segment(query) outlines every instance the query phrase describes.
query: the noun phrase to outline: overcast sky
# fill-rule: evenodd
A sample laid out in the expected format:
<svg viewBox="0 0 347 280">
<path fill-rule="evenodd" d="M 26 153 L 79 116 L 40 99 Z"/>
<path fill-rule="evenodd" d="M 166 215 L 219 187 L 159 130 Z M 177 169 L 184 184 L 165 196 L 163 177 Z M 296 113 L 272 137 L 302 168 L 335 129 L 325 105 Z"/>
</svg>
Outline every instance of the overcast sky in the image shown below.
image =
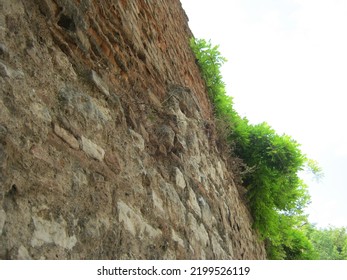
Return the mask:
<svg viewBox="0 0 347 280">
<path fill-rule="evenodd" d="M 222 71 L 228 94 L 233 97 L 235 107 L 239 114 L 248 118 L 252 124 L 265 121 L 278 132 L 290 135 L 301 144 L 302 151 L 310 158 L 317 160 L 323 169 L 325 176 L 319 184 L 307 179 L 309 185 L 312 202 L 308 209 L 309 220 L 320 227 L 333 226 L 347 226 L 347 186 L 346 182 L 347 170 L 347 112 L 346 108 L 347 84 L 347 0 L 341 0 L 180 0 L 189 18 L 189 25 L 196 38 L 211 39 L 212 43 L 220 45 L 220 52 L 229 60 L 223 67 Z"/>
</svg>

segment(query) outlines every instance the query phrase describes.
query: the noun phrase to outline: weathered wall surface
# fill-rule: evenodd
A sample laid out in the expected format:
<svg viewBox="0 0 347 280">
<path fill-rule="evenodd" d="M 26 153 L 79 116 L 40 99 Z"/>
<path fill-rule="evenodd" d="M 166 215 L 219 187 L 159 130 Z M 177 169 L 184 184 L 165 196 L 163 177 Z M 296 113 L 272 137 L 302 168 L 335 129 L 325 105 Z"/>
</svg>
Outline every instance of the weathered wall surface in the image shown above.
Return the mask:
<svg viewBox="0 0 347 280">
<path fill-rule="evenodd" d="M 178 0 L 139 1 L 53 0 L 0 0 L 0 251 L 0 259 L 260 259 L 265 258 L 264 248 L 252 230 L 249 214 L 239 195 L 231 173 L 215 145 L 211 108 L 193 56 L 188 45 L 190 34 L 185 14 Z"/>
</svg>

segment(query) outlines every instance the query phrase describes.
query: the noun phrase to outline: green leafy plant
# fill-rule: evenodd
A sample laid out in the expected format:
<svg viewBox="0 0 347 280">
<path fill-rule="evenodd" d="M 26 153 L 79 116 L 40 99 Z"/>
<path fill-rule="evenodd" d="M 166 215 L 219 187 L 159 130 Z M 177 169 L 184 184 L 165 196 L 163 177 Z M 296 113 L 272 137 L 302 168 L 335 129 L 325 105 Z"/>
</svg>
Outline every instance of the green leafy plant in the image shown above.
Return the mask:
<svg viewBox="0 0 347 280">
<path fill-rule="evenodd" d="M 266 122 L 255 125 L 250 124 L 246 118 L 241 118 L 233 107 L 232 98 L 226 94 L 225 84 L 222 79 L 220 68 L 226 60 L 219 51 L 217 46 L 213 46 L 209 40 L 191 38 L 190 45 L 194 53 L 210 98 L 214 106 L 214 112 L 217 119 L 229 124 L 225 127 L 231 130 L 227 134 L 227 141 L 233 148 L 236 157 L 240 158 L 252 171 L 244 174 L 242 179 L 247 191 L 248 204 L 253 218 L 253 226 L 258 231 L 259 236 L 265 241 L 269 259 L 307 259 L 314 258 L 314 251 L 311 243 L 300 228 L 300 224 L 307 223 L 303 211 L 310 198 L 306 186 L 298 175 L 299 171 L 303 170 L 305 166 L 309 167 L 314 174 L 323 174 L 315 161 L 310 160 L 301 152 L 299 144 L 287 135 L 278 135 Z"/>
<path fill-rule="evenodd" d="M 313 225 L 308 225 L 306 229 L 307 231 L 307 235 L 312 244 L 315 251 L 317 255 L 316 256 L 317 259 L 326 260 L 347 260 L 347 228 L 341 227 L 342 228 L 330 227 L 323 229 L 318 229 Z"/>
<path fill-rule="evenodd" d="M 317 182 L 319 182 L 324 176 L 323 170 L 322 169 L 319 165 L 318 162 L 312 159 L 307 159 L 306 164 L 306 171 L 309 173 L 313 174 L 314 177 Z"/>
</svg>

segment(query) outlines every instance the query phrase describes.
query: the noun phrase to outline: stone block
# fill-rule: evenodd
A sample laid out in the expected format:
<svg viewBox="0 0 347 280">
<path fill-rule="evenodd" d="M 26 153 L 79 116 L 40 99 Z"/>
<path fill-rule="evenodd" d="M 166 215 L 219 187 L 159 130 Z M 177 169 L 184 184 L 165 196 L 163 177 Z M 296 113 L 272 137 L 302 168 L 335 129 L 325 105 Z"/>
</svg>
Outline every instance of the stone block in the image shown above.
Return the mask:
<svg viewBox="0 0 347 280">
<path fill-rule="evenodd" d="M 158 237 L 163 233 L 159 229 L 155 229 L 144 220 L 144 219 L 125 203 L 123 201 L 119 201 L 117 205 L 118 207 L 119 222 L 123 224 L 124 228 L 134 237 L 145 238 L 153 239 Z"/>
<path fill-rule="evenodd" d="M 172 185 L 168 183 L 162 183 L 160 187 L 163 191 L 165 195 L 166 200 L 165 201 L 165 206 L 166 204 L 168 210 L 167 211 L 172 223 L 174 223 L 181 226 L 185 226 L 186 219 L 185 218 L 187 210 L 181 201 L 173 185 Z"/>
<path fill-rule="evenodd" d="M 115 152 L 111 152 L 107 151 L 105 154 L 105 161 L 107 165 L 114 173 L 119 174 L 122 169 L 122 168 L 119 162 L 117 154 Z"/>
<path fill-rule="evenodd" d="M 184 189 L 186 187 L 186 183 L 184 179 L 184 177 L 182 173 L 179 168 L 176 167 L 175 170 L 175 181 L 176 185 L 182 189 Z"/>
<path fill-rule="evenodd" d="M 227 253 L 224 250 L 221 246 L 217 239 L 215 235 L 212 235 L 211 239 L 213 254 L 214 252 L 215 259 L 227 259 L 228 257 Z M 221 242 L 223 242 L 222 239 Z"/>
<path fill-rule="evenodd" d="M 79 143 L 77 139 L 70 133 L 68 132 L 64 129 L 59 126 L 60 125 L 54 124 L 54 130 L 55 134 L 61 138 L 64 141 L 72 148 L 76 150 L 80 149 L 79 148 Z"/>
<path fill-rule="evenodd" d="M 42 13 L 48 18 L 50 19 L 54 17 L 55 12 L 56 8 L 52 1 L 46 0 L 41 0 L 39 1 L 38 2 L 39 8 Z"/>
<path fill-rule="evenodd" d="M 185 247 L 183 239 L 172 229 L 171 236 L 173 241 L 177 243 L 177 244 L 183 248 Z"/>
<path fill-rule="evenodd" d="M 52 117 L 51 116 L 48 108 L 43 105 L 39 103 L 32 103 L 30 107 L 31 112 L 38 118 L 43 121 L 47 123 L 49 123 L 52 121 Z"/>
<path fill-rule="evenodd" d="M 60 89 L 58 98 L 61 106 L 64 113 L 65 117 L 72 119 L 75 121 L 78 120 L 80 123 L 85 124 L 86 120 L 89 125 L 93 124 L 93 128 L 102 129 L 104 125 L 108 122 L 112 120 L 111 114 L 109 109 L 102 106 L 101 105 L 99 100 L 91 97 L 87 94 L 80 92 L 75 89 L 71 87 L 64 87 Z"/>
<path fill-rule="evenodd" d="M 32 259 L 27 249 L 22 245 L 21 245 L 18 250 L 18 252 L 17 259 L 20 260 L 30 260 Z"/>
<path fill-rule="evenodd" d="M 187 202 L 188 205 L 194 212 L 196 214 L 200 217 L 201 217 L 201 210 L 199 205 L 194 191 L 190 188 L 189 189 L 189 200 Z"/>
<path fill-rule="evenodd" d="M 86 224 L 86 234 L 91 238 L 100 238 L 103 230 L 107 230 L 110 226 L 110 222 L 108 218 L 108 217 L 99 216 L 99 217 L 94 218 L 90 218 L 89 220 Z"/>
<path fill-rule="evenodd" d="M 6 65 L 4 63 L 0 62 L 0 76 L 4 77 L 2 78 L 10 77 L 10 71 Z"/>
<path fill-rule="evenodd" d="M 168 152 L 171 151 L 174 146 L 175 133 L 171 127 L 166 125 L 163 125 L 156 129 L 156 133 L 160 142 L 161 145 L 165 145 L 164 146 Z"/>
<path fill-rule="evenodd" d="M 109 87 L 107 85 L 99 76 L 93 69 L 91 72 L 91 79 L 99 90 L 105 95 L 108 96 L 110 95 L 109 91 Z"/>
<path fill-rule="evenodd" d="M 67 232 L 66 223 L 62 218 L 60 222 L 45 220 L 39 217 L 34 216 L 32 217 L 35 228 L 31 242 L 31 246 L 38 247 L 48 244 L 54 244 L 70 250 L 76 245 L 77 240 L 76 235 L 68 236 Z"/>
<path fill-rule="evenodd" d="M 203 198 L 204 197 L 199 197 L 198 199 L 202 214 L 202 219 L 205 225 L 209 228 L 211 228 L 215 226 L 217 222 L 216 221 L 215 217 L 214 217 L 208 204 Z"/>
<path fill-rule="evenodd" d="M 152 198 L 154 209 L 154 214 L 158 216 L 165 217 L 165 213 L 166 215 L 164 208 L 163 201 L 153 190 L 152 193 Z"/>
<path fill-rule="evenodd" d="M 134 144 L 141 152 L 144 151 L 145 145 L 145 143 L 143 137 L 139 134 L 133 130 L 131 129 L 129 129 L 130 134 L 133 140 Z"/>
<path fill-rule="evenodd" d="M 54 166 L 54 162 L 50 155 L 49 154 L 46 148 L 43 147 L 39 145 L 34 145 L 30 150 L 33 156 L 43 161 L 52 166 Z"/>
<path fill-rule="evenodd" d="M 149 99 L 154 106 L 160 108 L 162 106 L 160 101 L 157 97 L 152 91 L 148 91 L 148 95 Z"/>
<path fill-rule="evenodd" d="M 22 79 L 24 78 L 24 73 L 20 70 L 16 70 L 12 69 L 0 61 L 0 76 L 2 76 L 4 78 L 9 77 L 7 78 Z"/>
<path fill-rule="evenodd" d="M 176 140 L 175 144 L 175 148 L 178 149 L 178 150 L 183 152 L 188 150 L 187 145 L 185 139 L 181 136 L 180 135 L 176 135 L 177 142 Z"/>
<path fill-rule="evenodd" d="M 2 57 L 6 59 L 8 59 L 10 57 L 8 48 L 4 45 L 5 44 L 0 43 L 0 57 Z"/>
<path fill-rule="evenodd" d="M 73 68 L 73 67 L 65 53 L 59 50 L 57 50 L 54 55 L 54 59 L 53 61 L 55 65 L 59 70 L 63 71 L 65 75 L 66 75 L 73 80 L 75 80 L 77 79 L 77 75 Z"/>
<path fill-rule="evenodd" d="M 75 191 L 80 192 L 85 188 L 87 187 L 89 183 L 88 178 L 83 169 L 78 169 L 74 171 L 72 177 L 72 186 Z"/>
<path fill-rule="evenodd" d="M 216 167 L 217 172 L 218 174 L 223 181 L 224 178 L 224 174 L 222 165 L 220 161 L 218 161 Z"/>
<path fill-rule="evenodd" d="M 182 135 L 186 135 L 188 128 L 190 129 L 194 129 L 196 127 L 192 128 L 191 125 L 194 123 L 188 121 L 187 117 L 179 110 L 176 111 L 177 120 L 177 124 L 179 131 L 180 134 Z"/>
<path fill-rule="evenodd" d="M 82 150 L 89 156 L 97 160 L 101 161 L 104 159 L 105 153 L 104 149 L 103 149 L 99 146 L 83 136 L 81 138 Z"/>
<path fill-rule="evenodd" d="M 203 248 L 208 246 L 209 242 L 209 237 L 207 232 L 203 224 L 199 224 L 191 213 L 189 213 L 188 216 L 187 220 L 187 224 L 189 229 L 190 237 L 194 239 L 199 245 L 200 246 L 204 247 Z"/>
</svg>

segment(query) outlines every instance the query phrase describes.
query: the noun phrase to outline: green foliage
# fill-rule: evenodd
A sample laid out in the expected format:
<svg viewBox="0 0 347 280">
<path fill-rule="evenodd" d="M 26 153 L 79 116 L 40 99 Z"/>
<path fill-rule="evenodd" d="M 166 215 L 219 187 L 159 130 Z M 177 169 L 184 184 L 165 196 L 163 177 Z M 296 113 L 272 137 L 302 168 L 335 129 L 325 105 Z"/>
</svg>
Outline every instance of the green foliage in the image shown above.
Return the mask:
<svg viewBox="0 0 347 280">
<path fill-rule="evenodd" d="M 302 153 L 297 142 L 287 135 L 279 135 L 266 123 L 251 125 L 246 118 L 241 118 L 233 107 L 232 98 L 227 95 L 220 68 L 226 60 L 220 53 L 217 46 L 212 46 L 211 42 L 201 39 L 193 39 L 189 42 L 195 55 L 198 66 L 205 81 L 209 96 L 213 104 L 216 118 L 228 122 L 230 131 L 227 141 L 234 149 L 235 155 L 243 160 L 252 172 L 244 175 L 243 181 L 246 188 L 249 205 L 254 222 L 254 227 L 265 241 L 267 246 L 268 257 L 275 259 L 309 259 L 314 258 L 314 251 L 311 243 L 300 228 L 300 224 L 308 222 L 302 211 L 309 201 L 309 197 L 306 186 L 300 179 L 297 174 L 306 164 L 311 167 L 314 172 L 321 173 L 316 163 L 307 159 Z"/>
<path fill-rule="evenodd" d="M 316 181 L 320 181 L 324 176 L 322 169 L 316 161 L 312 159 L 307 159 L 306 164 L 306 169 L 309 173 L 313 174 L 313 175 L 316 180 Z"/>
<path fill-rule="evenodd" d="M 200 67 L 202 76 L 205 81 L 210 97 L 214 100 L 220 96 L 225 95 L 225 85 L 222 79 L 220 68 L 226 60 L 221 54 L 218 49 L 218 46 L 212 46 L 211 43 L 203 39 L 200 40 L 192 38 L 190 42 L 191 47 L 195 55 Z M 223 102 L 228 101 L 226 98 Z M 229 106 L 226 103 L 225 106 Z"/>
<path fill-rule="evenodd" d="M 272 242 L 267 250 L 268 258 L 273 259 L 279 259 L 302 260 L 308 260 L 317 259 L 317 254 L 311 242 L 308 238 L 305 232 L 302 227 L 306 224 L 301 223 L 306 220 L 306 218 L 301 216 L 300 218 L 294 216 L 290 217 L 284 215 L 280 218 L 283 219 L 280 224 L 280 228 L 281 234 L 278 234 L 279 238 L 276 242 Z M 299 221 L 301 224 L 298 224 Z"/>
<path fill-rule="evenodd" d="M 307 235 L 311 242 L 317 254 L 317 259 L 326 260 L 347 260 L 347 229 L 343 227 L 339 228 L 330 227 L 325 229 L 316 229 L 314 225 L 310 225 Z"/>
</svg>

